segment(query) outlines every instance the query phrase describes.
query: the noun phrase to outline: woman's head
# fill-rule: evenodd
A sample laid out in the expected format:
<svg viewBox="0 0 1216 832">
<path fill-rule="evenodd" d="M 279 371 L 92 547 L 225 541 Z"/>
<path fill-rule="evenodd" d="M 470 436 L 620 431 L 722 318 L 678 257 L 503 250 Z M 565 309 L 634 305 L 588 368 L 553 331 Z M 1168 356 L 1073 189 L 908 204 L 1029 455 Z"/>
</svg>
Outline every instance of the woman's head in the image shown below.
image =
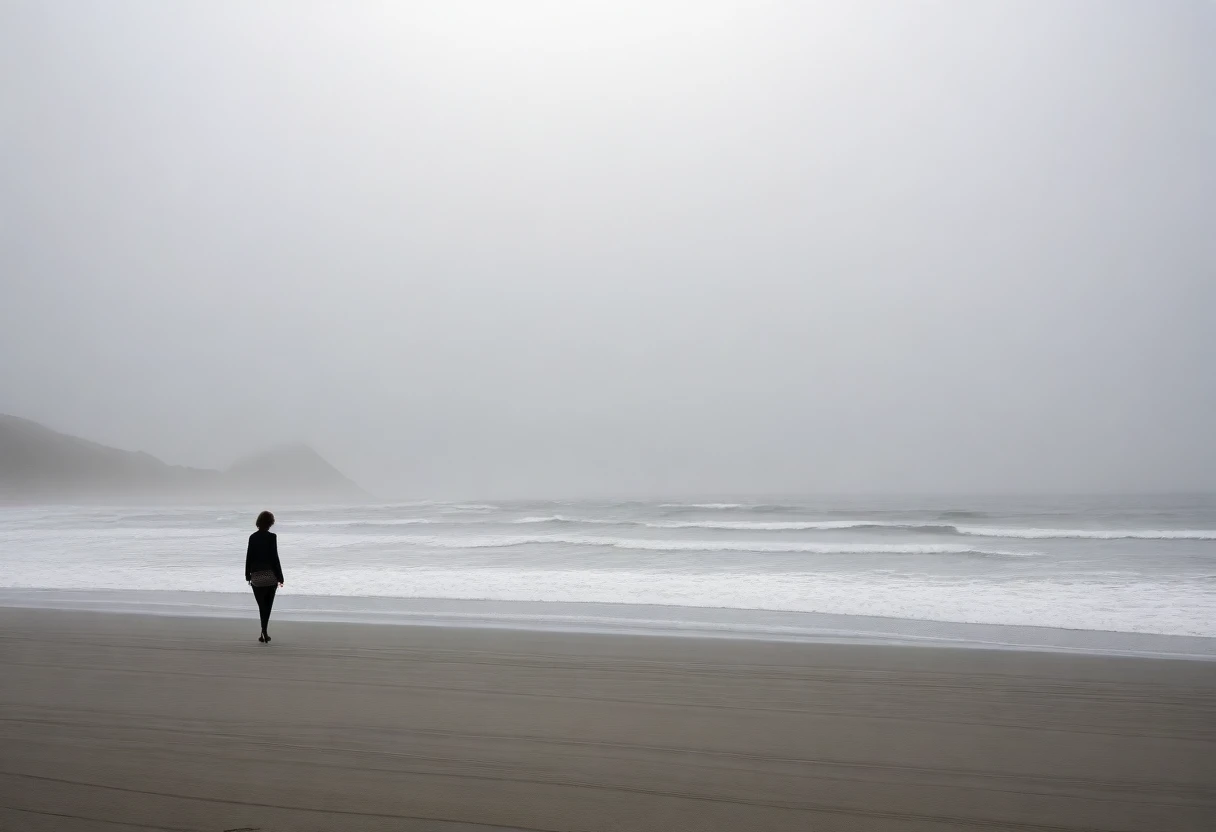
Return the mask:
<svg viewBox="0 0 1216 832">
<path fill-rule="evenodd" d="M 269 511 L 262 511 L 258 516 L 256 522 L 257 528 L 261 531 L 267 531 L 270 527 L 274 525 L 275 521 L 274 515 Z"/>
</svg>

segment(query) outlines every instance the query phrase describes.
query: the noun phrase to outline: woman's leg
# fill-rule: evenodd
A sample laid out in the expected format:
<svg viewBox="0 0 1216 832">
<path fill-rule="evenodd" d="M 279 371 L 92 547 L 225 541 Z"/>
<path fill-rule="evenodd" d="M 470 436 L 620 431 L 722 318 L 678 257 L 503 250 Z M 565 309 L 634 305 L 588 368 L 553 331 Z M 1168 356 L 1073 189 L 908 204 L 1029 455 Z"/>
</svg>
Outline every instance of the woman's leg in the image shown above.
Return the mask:
<svg viewBox="0 0 1216 832">
<path fill-rule="evenodd" d="M 266 633 L 277 588 L 274 584 L 268 587 L 260 588 L 263 594 L 259 604 L 259 608 L 261 620 L 262 632 Z"/>
<path fill-rule="evenodd" d="M 266 628 L 270 613 L 270 606 L 274 587 L 253 587 L 253 591 L 258 607 L 262 632 L 265 633 Z"/>
</svg>

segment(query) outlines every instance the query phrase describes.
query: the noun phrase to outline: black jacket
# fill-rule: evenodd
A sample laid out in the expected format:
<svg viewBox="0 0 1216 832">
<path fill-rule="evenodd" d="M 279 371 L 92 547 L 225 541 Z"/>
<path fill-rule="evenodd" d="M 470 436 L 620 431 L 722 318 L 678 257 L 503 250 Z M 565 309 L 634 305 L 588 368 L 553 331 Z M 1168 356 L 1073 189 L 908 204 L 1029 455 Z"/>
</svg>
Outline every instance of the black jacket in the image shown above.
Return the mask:
<svg viewBox="0 0 1216 832">
<path fill-rule="evenodd" d="M 248 581 L 252 572 L 272 570 L 281 584 L 284 580 L 277 550 L 277 538 L 274 533 L 259 530 L 250 535 L 248 544 L 244 578 Z"/>
</svg>

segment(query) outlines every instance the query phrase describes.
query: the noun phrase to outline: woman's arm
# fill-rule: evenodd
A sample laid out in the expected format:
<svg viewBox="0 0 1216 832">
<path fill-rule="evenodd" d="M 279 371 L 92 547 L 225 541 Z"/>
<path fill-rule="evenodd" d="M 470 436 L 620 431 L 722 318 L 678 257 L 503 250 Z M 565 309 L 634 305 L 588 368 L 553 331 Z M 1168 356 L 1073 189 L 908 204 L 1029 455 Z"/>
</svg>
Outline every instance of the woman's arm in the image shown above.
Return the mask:
<svg viewBox="0 0 1216 832">
<path fill-rule="evenodd" d="M 250 581 L 251 563 L 253 551 L 253 538 L 251 534 L 247 546 L 247 551 L 245 567 L 245 580 Z"/>
<path fill-rule="evenodd" d="M 277 548 L 277 535 L 271 535 L 271 554 L 273 559 L 274 569 L 280 586 L 284 584 L 284 579 L 279 559 Z"/>
</svg>

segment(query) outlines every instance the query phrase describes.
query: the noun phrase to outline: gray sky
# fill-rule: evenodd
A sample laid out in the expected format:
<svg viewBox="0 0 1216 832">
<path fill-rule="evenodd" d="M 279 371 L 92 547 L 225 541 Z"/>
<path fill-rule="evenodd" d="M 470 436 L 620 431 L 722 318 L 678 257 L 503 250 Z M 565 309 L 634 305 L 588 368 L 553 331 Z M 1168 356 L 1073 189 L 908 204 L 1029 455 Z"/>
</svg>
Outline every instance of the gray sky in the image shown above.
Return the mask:
<svg viewBox="0 0 1216 832">
<path fill-rule="evenodd" d="M 305 440 L 374 492 L 405 496 L 550 496 L 871 491 L 1216 489 L 1216 4 L 1208 2 L 574 3 L 77 3 L 8 0 L 0 6 L 0 410 L 177 463 L 218 466 L 277 441 Z"/>
</svg>

